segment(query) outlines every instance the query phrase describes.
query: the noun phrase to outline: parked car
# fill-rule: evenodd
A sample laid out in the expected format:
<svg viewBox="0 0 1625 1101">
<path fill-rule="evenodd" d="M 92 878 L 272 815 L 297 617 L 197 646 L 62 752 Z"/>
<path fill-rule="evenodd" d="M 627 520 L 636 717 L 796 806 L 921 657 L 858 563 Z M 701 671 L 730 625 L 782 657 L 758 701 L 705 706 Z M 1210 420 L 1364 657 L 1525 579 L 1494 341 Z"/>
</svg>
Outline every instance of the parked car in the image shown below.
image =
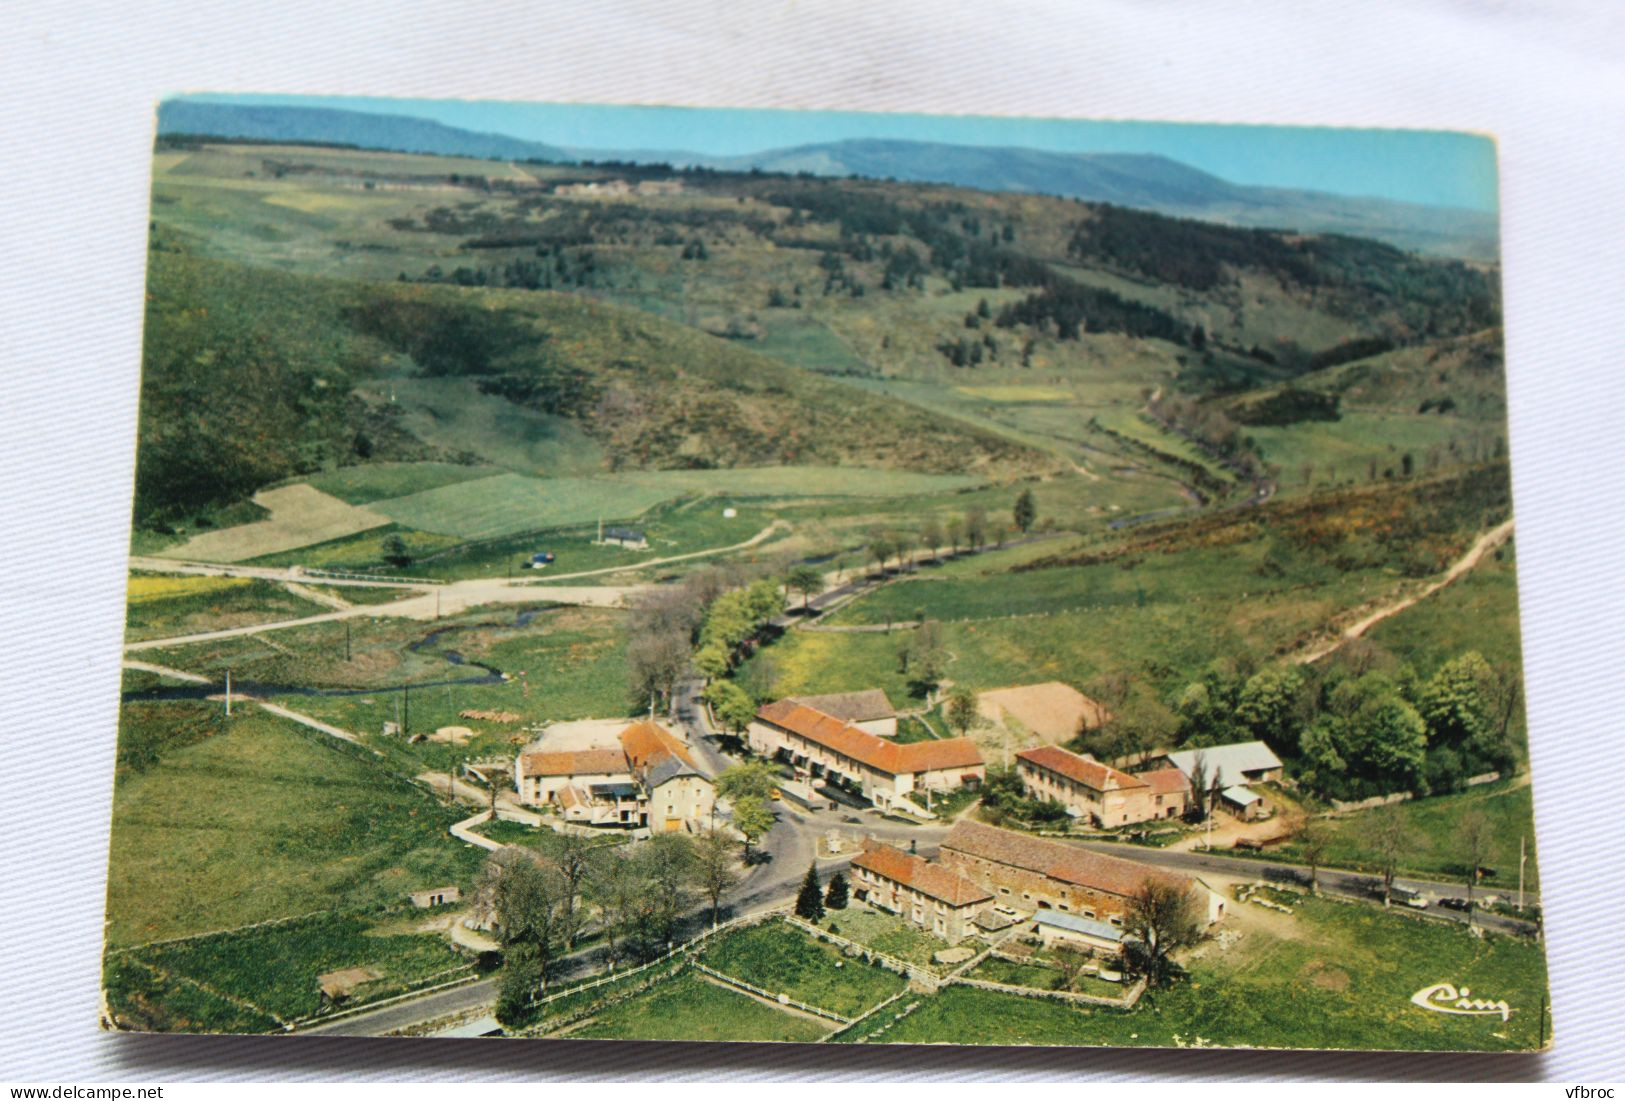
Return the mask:
<svg viewBox="0 0 1625 1101">
<path fill-rule="evenodd" d="M 1393 900 L 1415 909 L 1426 909 L 1430 903 L 1417 891 L 1407 887 L 1396 885 L 1390 889 L 1390 895 Z"/>
<path fill-rule="evenodd" d="M 1289 883 L 1308 887 L 1312 881 L 1310 873 L 1304 870 L 1286 867 L 1266 866 L 1263 872 L 1263 877 L 1266 881 L 1280 883 Z"/>
<path fill-rule="evenodd" d="M 1465 911 L 1469 909 L 1468 901 L 1464 898 L 1451 896 L 1438 899 L 1438 906 L 1442 908 L 1457 911 Z"/>
</svg>

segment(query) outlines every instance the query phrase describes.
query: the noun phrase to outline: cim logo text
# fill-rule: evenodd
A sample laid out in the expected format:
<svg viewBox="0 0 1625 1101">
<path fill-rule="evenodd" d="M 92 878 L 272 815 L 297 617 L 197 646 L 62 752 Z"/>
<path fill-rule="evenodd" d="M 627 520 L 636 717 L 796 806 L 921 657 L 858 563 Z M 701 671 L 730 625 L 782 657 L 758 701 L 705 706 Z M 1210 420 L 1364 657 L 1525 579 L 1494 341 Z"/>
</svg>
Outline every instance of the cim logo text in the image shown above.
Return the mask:
<svg viewBox="0 0 1625 1101">
<path fill-rule="evenodd" d="M 1499 1015 L 1503 1021 L 1508 1020 L 1513 1009 L 1504 1001 L 1472 998 L 1470 989 L 1449 983 L 1438 983 L 1419 990 L 1411 998 L 1412 1003 L 1424 1009 L 1447 1014 L 1477 1016 Z"/>
</svg>

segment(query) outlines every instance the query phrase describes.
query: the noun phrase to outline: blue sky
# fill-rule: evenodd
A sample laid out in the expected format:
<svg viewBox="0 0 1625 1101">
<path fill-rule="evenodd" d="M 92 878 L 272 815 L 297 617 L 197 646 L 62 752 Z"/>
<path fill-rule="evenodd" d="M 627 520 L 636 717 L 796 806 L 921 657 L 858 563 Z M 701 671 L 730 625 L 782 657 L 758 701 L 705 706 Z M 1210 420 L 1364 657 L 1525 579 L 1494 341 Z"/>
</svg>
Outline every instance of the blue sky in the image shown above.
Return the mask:
<svg viewBox="0 0 1625 1101">
<path fill-rule="evenodd" d="M 1160 153 L 1237 183 L 1299 188 L 1492 211 L 1497 207 L 1495 145 L 1488 137 L 1455 132 L 1005 118 L 746 109 L 648 107 L 266 95 L 195 95 L 182 98 L 220 102 L 295 105 L 416 116 L 471 130 L 500 133 L 559 145 L 610 150 L 680 150 L 716 155 L 736 155 L 789 146 L 862 137 L 1037 148 L 1051 151 Z"/>
</svg>

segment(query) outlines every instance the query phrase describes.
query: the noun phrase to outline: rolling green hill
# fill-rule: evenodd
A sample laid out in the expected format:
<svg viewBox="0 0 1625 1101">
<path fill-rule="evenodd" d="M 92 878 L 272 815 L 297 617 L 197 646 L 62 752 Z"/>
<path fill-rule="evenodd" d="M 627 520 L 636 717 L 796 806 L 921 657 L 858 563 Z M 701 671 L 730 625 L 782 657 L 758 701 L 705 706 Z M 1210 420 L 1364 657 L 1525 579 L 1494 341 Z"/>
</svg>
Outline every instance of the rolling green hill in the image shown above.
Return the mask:
<svg viewBox="0 0 1625 1101">
<path fill-rule="evenodd" d="M 154 526 L 234 503 L 275 480 L 372 461 L 431 460 L 489 464 L 539 473 L 538 462 L 557 468 L 627 470 L 823 464 L 1003 477 L 1048 467 L 1052 460 L 1033 449 L 894 400 L 869 396 L 706 334 L 638 312 L 564 294 L 332 280 L 230 264 L 173 251 L 174 245 L 152 252 L 136 503 L 137 523 Z M 447 424 L 488 428 L 489 432 L 444 431 Z"/>
</svg>

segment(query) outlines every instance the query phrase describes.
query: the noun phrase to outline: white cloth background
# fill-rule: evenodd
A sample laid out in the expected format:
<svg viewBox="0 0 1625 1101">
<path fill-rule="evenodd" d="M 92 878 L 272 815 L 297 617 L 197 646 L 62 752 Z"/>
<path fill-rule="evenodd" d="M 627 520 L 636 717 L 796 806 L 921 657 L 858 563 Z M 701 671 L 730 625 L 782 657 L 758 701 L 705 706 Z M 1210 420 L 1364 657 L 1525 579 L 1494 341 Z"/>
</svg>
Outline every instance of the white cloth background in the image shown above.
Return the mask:
<svg viewBox="0 0 1625 1101">
<path fill-rule="evenodd" d="M 1085 3 L 807 2 L 739 4 L 693 0 L 454 5 L 400 0 L 286 0 L 273 4 L 173 3 L 9 4 L 0 25 L 0 190 L 0 740 L 5 788 L 0 835 L 0 1075 L 15 1081 L 562 1077 L 1223 1078 L 1609 1079 L 1621 1076 L 1618 841 L 1625 784 L 1611 766 L 1625 695 L 1620 641 L 1625 602 L 1617 545 L 1625 533 L 1625 490 L 1618 475 L 1623 398 L 1620 150 L 1625 149 L 1625 21 L 1617 4 L 1448 0 Z M 1546 1058 L 1179 1052 L 844 1049 L 104 1036 L 94 1029 L 137 381 L 150 145 L 156 99 L 186 89 L 1446 128 L 1495 132 L 1501 140 L 1513 455 L 1534 769 L 1558 1050 Z"/>
</svg>

